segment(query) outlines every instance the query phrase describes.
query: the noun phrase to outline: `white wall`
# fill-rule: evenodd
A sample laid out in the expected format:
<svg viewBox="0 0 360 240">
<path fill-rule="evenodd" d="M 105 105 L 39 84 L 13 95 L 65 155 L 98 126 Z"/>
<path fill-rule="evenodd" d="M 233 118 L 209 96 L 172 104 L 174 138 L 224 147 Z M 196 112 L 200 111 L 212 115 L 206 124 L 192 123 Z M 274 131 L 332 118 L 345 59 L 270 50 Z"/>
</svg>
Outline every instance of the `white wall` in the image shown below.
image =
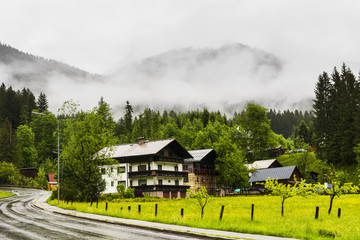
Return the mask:
<svg viewBox="0 0 360 240">
<path fill-rule="evenodd" d="M 106 183 L 106 187 L 104 192 L 102 193 L 116 193 L 117 191 L 116 187 L 117 187 L 119 181 L 125 181 L 125 186 L 128 187 L 127 176 L 127 172 L 126 163 L 121 163 L 123 164 L 107 165 L 106 165 L 99 167 L 101 173 L 101 169 L 105 169 L 105 174 L 102 174 L 102 178 L 104 179 Z M 125 167 L 125 172 L 123 173 L 118 173 L 118 167 Z M 111 186 L 111 184 L 113 181 L 113 186 Z"/>
</svg>

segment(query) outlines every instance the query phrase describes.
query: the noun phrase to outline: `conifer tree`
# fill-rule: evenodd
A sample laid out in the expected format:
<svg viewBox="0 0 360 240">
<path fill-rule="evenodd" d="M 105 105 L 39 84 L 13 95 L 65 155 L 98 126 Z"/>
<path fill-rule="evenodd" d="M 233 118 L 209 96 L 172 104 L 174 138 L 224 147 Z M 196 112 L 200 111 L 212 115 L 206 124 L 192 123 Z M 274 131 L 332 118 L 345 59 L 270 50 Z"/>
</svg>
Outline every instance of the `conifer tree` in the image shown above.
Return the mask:
<svg viewBox="0 0 360 240">
<path fill-rule="evenodd" d="M 39 112 L 43 112 L 48 110 L 48 101 L 46 96 L 45 93 L 43 93 L 41 92 L 38 98 L 37 103 L 37 110 L 38 108 Z"/>
<path fill-rule="evenodd" d="M 132 104 L 131 106 L 128 100 L 126 103 L 125 109 L 125 113 L 124 118 L 125 129 L 128 134 L 131 134 L 132 132 L 132 117 L 133 109 Z"/>
</svg>

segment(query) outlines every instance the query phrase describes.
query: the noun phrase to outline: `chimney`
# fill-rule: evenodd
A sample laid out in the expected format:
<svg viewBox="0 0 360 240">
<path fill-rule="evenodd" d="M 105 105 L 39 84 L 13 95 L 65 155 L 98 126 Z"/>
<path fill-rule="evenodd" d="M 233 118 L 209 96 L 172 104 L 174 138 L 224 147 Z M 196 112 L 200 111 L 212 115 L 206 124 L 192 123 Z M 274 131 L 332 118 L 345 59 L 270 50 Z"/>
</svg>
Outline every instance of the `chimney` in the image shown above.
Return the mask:
<svg viewBox="0 0 360 240">
<path fill-rule="evenodd" d="M 137 141 L 138 139 L 138 142 L 139 146 L 140 145 L 144 143 L 145 143 L 145 138 L 143 137 L 138 137 Z"/>
</svg>

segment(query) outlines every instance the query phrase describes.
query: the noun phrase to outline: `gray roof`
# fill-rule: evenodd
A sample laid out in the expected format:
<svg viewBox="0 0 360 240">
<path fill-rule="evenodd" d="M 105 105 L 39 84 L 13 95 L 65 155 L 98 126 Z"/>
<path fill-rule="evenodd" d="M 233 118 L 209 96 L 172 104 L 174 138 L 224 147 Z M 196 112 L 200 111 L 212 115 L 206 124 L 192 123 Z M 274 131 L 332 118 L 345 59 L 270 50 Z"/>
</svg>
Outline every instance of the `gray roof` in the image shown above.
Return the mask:
<svg viewBox="0 0 360 240">
<path fill-rule="evenodd" d="M 163 139 L 165 140 L 145 141 L 145 142 L 141 144 L 135 143 L 118 145 L 110 147 L 111 148 L 105 148 L 100 151 L 103 153 L 108 153 L 107 157 L 112 158 L 130 157 L 135 156 L 148 155 L 152 155 L 156 154 L 168 145 L 174 141 L 177 141 L 174 139 Z"/>
<path fill-rule="evenodd" d="M 251 177 L 249 181 L 250 182 L 259 182 L 266 181 L 268 178 L 282 180 L 286 179 L 290 179 L 291 175 L 292 175 L 296 167 L 297 166 L 291 166 L 287 167 L 272 168 L 266 169 L 260 169 L 252 173 Z"/>
<path fill-rule="evenodd" d="M 268 160 L 260 160 L 256 161 L 251 164 L 245 164 L 245 166 L 249 169 L 261 169 L 268 168 L 270 167 L 272 163 L 276 161 L 276 159 L 270 159 Z"/>
<path fill-rule="evenodd" d="M 208 154 L 212 151 L 214 150 L 212 149 L 203 149 L 199 150 L 193 150 L 188 152 L 191 154 L 192 158 L 189 158 L 183 160 L 186 162 L 199 162 Z"/>
</svg>

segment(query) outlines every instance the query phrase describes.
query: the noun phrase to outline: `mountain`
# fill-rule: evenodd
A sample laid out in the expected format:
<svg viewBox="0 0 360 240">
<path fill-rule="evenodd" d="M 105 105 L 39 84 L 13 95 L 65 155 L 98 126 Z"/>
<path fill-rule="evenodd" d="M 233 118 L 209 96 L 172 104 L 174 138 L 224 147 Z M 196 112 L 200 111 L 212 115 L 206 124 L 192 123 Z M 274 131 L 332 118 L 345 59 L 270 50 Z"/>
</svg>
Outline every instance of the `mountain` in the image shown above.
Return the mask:
<svg viewBox="0 0 360 240">
<path fill-rule="evenodd" d="M 273 79 L 282 69 L 282 62 L 276 56 L 257 49 L 252 48 L 242 44 L 228 44 L 218 48 L 184 48 L 176 49 L 154 56 L 144 59 L 138 63 L 131 66 L 131 70 L 138 75 L 148 78 L 157 79 L 166 78 L 173 79 L 177 79 L 181 81 L 200 81 L 207 82 L 212 81 L 214 77 L 219 81 L 219 77 L 234 78 L 241 80 L 246 76 L 250 76 L 258 78 L 264 77 Z"/>
<path fill-rule="evenodd" d="M 79 69 L 75 67 L 53 60 L 47 59 L 27 53 L 21 51 L 8 45 L 0 43 L 0 82 L 10 82 L 11 84 L 20 83 L 30 86 L 46 87 L 52 77 L 56 76 L 60 76 L 65 79 L 72 79 L 72 81 L 96 81 L 102 79 L 102 77 Z"/>
<path fill-rule="evenodd" d="M 215 48 L 183 48 L 175 49 L 130 63 L 126 66 L 120 66 L 114 71 L 105 76 L 95 75 L 77 68 L 54 60 L 50 60 L 20 51 L 12 47 L 0 43 L 0 81 L 16 89 L 29 88 L 36 95 L 44 91 L 48 97 L 50 110 L 55 111 L 67 100 L 72 99 L 80 104 L 83 109 L 90 109 L 95 106 L 101 97 L 110 104 L 116 115 L 122 114 L 126 101 L 129 100 L 137 112 L 141 112 L 145 106 L 159 110 L 168 110 L 175 109 L 179 111 L 206 107 L 210 110 L 218 110 L 231 114 L 235 111 L 240 112 L 245 106 L 247 101 L 254 101 L 270 109 L 296 109 L 307 110 L 311 109 L 311 99 L 293 94 L 299 91 L 291 86 L 295 76 L 284 74 L 285 63 L 273 54 L 241 44 L 229 44 Z"/>
</svg>

